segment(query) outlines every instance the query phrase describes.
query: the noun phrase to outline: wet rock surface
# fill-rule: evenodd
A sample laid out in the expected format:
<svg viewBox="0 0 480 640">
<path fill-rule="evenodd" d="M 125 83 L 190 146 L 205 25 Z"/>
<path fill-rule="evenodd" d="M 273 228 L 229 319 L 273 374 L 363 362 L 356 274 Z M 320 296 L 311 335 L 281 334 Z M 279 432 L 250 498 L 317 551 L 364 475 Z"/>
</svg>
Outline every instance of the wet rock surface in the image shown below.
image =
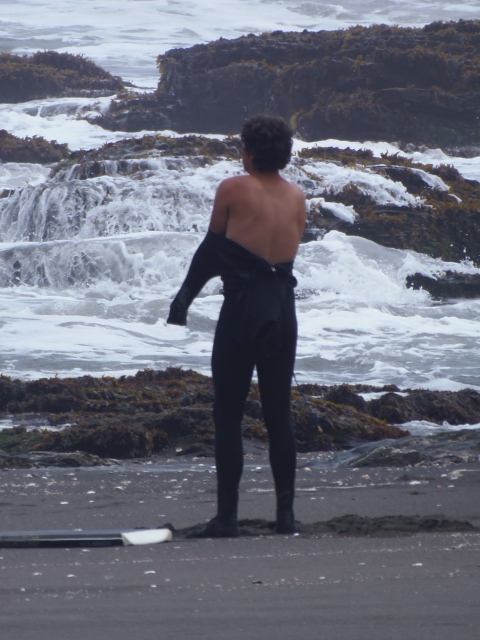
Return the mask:
<svg viewBox="0 0 480 640">
<path fill-rule="evenodd" d="M 307 140 L 327 138 L 386 140 L 445 145 L 470 145 L 480 143 L 478 120 L 480 107 L 478 49 L 480 21 L 460 21 L 456 23 L 434 23 L 421 28 L 402 28 L 379 25 L 366 28 L 358 26 L 346 30 L 293 33 L 276 32 L 244 36 L 235 40 L 222 39 L 208 44 L 167 51 L 158 61 L 161 77 L 156 94 L 129 95 L 116 103 L 98 123 L 115 130 L 170 129 L 182 131 L 237 133 L 245 117 L 260 112 L 277 113 L 290 121 L 294 129 Z"/>
<path fill-rule="evenodd" d="M 101 464 L 109 459 L 137 459 L 168 451 L 175 455 L 213 456 L 214 428 L 212 416 L 213 390 L 211 378 L 195 372 L 172 368 L 164 371 L 141 370 L 136 376 L 116 378 L 93 378 L 88 376 L 72 379 L 45 379 L 27 382 L 0 377 L 0 416 L 11 421 L 12 427 L 0 430 L 1 467 L 52 465 L 76 466 Z M 292 389 L 292 417 L 299 452 L 354 450 L 358 464 L 385 465 L 417 464 L 431 459 L 458 462 L 477 458 L 480 447 L 476 430 L 450 434 L 440 434 L 437 439 L 408 437 L 410 432 L 396 425 L 415 419 L 441 424 L 447 421 L 452 425 L 480 423 L 480 394 L 474 391 L 444 392 L 413 391 L 404 396 L 393 392 L 392 387 L 378 388 L 355 386 L 322 387 L 317 385 L 301 385 Z M 261 412 L 258 388 L 252 384 L 245 411 L 243 433 L 247 442 L 257 442 L 264 446 L 268 439 Z M 360 394 L 369 391 L 383 392 L 382 397 L 367 402 Z M 358 445 L 381 442 L 381 446 L 357 450 Z"/>
<path fill-rule="evenodd" d="M 480 422 L 480 393 L 470 389 L 466 389 L 456 392 L 438 392 L 422 390 L 412 390 L 405 396 L 393 393 L 388 393 L 377 399 L 371 400 L 368 404 L 368 411 L 377 418 L 384 419 L 393 424 L 398 424 L 416 420 L 425 420 L 439 424 L 446 422 L 451 425 L 474 424 Z"/>
<path fill-rule="evenodd" d="M 453 167 L 446 165 L 435 167 L 413 163 L 397 154 L 374 157 L 372 152 L 365 150 L 355 152 L 350 149 L 342 150 L 331 148 L 303 149 L 299 155 L 307 167 L 310 160 L 322 161 L 365 172 L 365 178 L 368 182 L 374 175 L 392 180 L 396 185 L 404 187 L 415 202 L 400 204 L 379 204 L 363 186 L 352 181 L 336 192 L 330 189 L 319 195 L 330 203 L 339 203 L 353 208 L 357 216 L 353 223 L 339 218 L 332 213 L 328 204 L 313 200 L 309 209 L 308 228 L 311 233 L 316 228 L 324 232 L 336 230 L 352 236 L 360 236 L 386 247 L 415 251 L 448 261 L 459 262 L 469 258 L 473 264 L 478 264 L 478 247 L 480 243 L 480 183 L 466 179 Z M 452 271 L 434 275 L 413 274 L 407 278 L 407 285 L 416 288 L 422 287 L 437 297 L 479 297 L 479 275 Z M 309 184 L 305 184 L 304 190 L 309 198 Z"/>
<path fill-rule="evenodd" d="M 241 144 L 238 137 L 227 137 L 222 140 L 212 139 L 202 136 L 192 135 L 175 138 L 159 134 L 152 135 L 148 134 L 139 138 L 129 139 L 107 143 L 97 149 L 73 151 L 64 161 L 59 163 L 52 171 L 52 176 L 58 175 L 60 179 L 67 173 L 70 179 L 86 180 L 110 174 L 114 161 L 116 174 L 127 175 L 144 171 L 148 168 L 148 157 L 190 158 L 200 167 L 222 159 L 241 159 Z"/>
<path fill-rule="evenodd" d="M 420 436 L 409 436 L 397 441 L 387 440 L 377 443 L 362 445 L 342 454 L 341 465 L 355 468 L 368 467 L 400 467 L 434 463 L 439 464 L 446 463 L 465 464 L 480 460 L 480 430 L 462 430 L 457 432 L 448 432 L 424 437 Z"/>
<path fill-rule="evenodd" d="M 213 452 L 214 429 L 212 416 L 213 398 L 213 386 L 210 378 L 194 372 L 168 368 L 166 371 L 143 371 L 133 377 L 111 378 L 94 378 L 87 376 L 74 379 L 46 379 L 29 382 L 0 378 L 0 411 L 5 415 L 11 415 L 14 427 L 0 431 L 0 449 L 11 455 L 23 454 L 30 451 L 83 452 L 104 458 L 140 458 L 169 449 L 176 449 L 179 455 L 190 453 L 210 456 Z M 311 398 L 315 419 L 299 393 L 294 390 L 292 401 L 293 420 L 299 451 L 325 450 L 334 446 L 351 446 L 355 443 L 403 436 L 408 432 L 362 413 L 349 406 L 338 406 L 318 398 Z M 253 385 L 246 405 L 243 432 L 246 438 L 266 442 L 267 434 L 263 422 L 257 386 Z M 36 416 L 36 425 L 40 414 L 44 418 L 46 428 L 27 429 L 25 415 Z"/>
<path fill-rule="evenodd" d="M 407 286 L 417 289 L 425 289 L 435 298 L 440 300 L 447 299 L 463 298 L 470 299 L 480 298 L 480 274 L 459 274 L 448 270 L 442 277 L 436 278 L 418 273 L 407 277 Z"/>
<path fill-rule="evenodd" d="M 115 77 L 83 56 L 53 51 L 40 51 L 31 56 L 22 56 L 6 53 L 0 53 L 0 101 L 6 103 L 16 103 L 49 97 L 68 96 L 90 96 L 111 95 L 124 88 L 124 83 L 119 77 Z"/>
<path fill-rule="evenodd" d="M 423 420 L 440 425 L 446 422 L 450 425 L 476 424 L 480 422 L 480 395 L 477 391 L 470 389 L 464 389 L 457 392 L 445 391 L 431 391 L 419 389 L 402 391 L 394 385 L 387 385 L 380 388 L 367 385 L 341 385 L 332 387 L 308 384 L 299 386 L 307 394 L 325 399 L 334 403 L 352 406 L 367 414 L 386 421 L 391 424 L 401 424 L 416 420 Z M 378 397 L 366 401 L 361 394 L 375 393 L 381 392 Z"/>
<path fill-rule="evenodd" d="M 20 138 L 8 133 L 5 129 L 0 129 L 0 163 L 5 162 L 15 162 L 19 163 L 23 162 L 45 164 L 55 163 L 69 156 L 70 152 L 66 144 L 60 144 L 56 142 L 50 142 L 41 137 L 34 136 L 32 137 Z"/>
</svg>

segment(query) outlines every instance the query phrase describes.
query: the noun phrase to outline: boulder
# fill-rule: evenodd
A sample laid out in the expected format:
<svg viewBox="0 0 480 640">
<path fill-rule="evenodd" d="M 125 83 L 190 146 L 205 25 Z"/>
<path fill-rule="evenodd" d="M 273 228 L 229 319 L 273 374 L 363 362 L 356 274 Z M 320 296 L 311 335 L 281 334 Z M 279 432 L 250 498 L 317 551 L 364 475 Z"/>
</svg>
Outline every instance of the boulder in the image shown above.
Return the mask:
<svg viewBox="0 0 480 640">
<path fill-rule="evenodd" d="M 400 467 L 434 463 L 439 464 L 465 464 L 478 461 L 480 457 L 480 432 L 476 430 L 463 430 L 456 432 L 445 432 L 435 435 L 425 437 L 419 436 L 411 436 L 393 441 L 388 439 L 380 443 L 371 443 L 360 446 L 342 454 L 342 460 L 341 465 L 355 468 L 366 467 Z"/>
<path fill-rule="evenodd" d="M 423 289 L 428 291 L 434 298 L 439 300 L 461 298 L 473 299 L 480 298 L 480 274 L 469 274 L 454 272 L 449 270 L 439 277 L 434 277 L 416 273 L 406 278 L 407 286 L 416 289 Z"/>
<path fill-rule="evenodd" d="M 423 420 L 439 424 L 446 422 L 451 425 L 475 424 L 480 423 L 480 394 L 472 389 L 464 389 L 457 392 L 414 390 L 405 395 L 399 395 L 395 393 L 388 393 L 367 403 L 367 411 L 373 416 L 387 421 L 391 424 L 401 424 L 416 420 Z"/>
</svg>

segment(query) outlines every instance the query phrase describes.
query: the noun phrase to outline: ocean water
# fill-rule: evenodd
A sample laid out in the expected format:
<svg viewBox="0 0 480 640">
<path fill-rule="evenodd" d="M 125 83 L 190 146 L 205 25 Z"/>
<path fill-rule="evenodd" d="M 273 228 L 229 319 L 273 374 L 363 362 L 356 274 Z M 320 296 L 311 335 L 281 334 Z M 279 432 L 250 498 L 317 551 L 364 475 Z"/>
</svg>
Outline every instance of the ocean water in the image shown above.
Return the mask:
<svg viewBox="0 0 480 640">
<path fill-rule="evenodd" d="M 192 254 L 206 231 L 215 190 L 222 178 L 242 172 L 239 162 L 222 160 L 203 167 L 190 158 L 165 158 L 153 156 L 124 173 L 112 162 L 106 176 L 80 181 L 73 172 L 49 178 L 49 168 L 33 164 L 0 163 L 0 190 L 13 189 L 9 197 L 0 199 L 0 373 L 25 379 L 49 376 L 132 374 L 143 368 L 181 366 L 209 373 L 212 338 L 222 299 L 220 281 L 211 281 L 191 307 L 188 328 L 168 326 L 165 321 L 171 299 L 183 279 Z M 434 302 L 426 292 L 406 289 L 405 276 L 417 272 L 436 276 L 452 268 L 469 273 L 480 272 L 467 261 L 457 266 L 413 252 L 388 249 L 361 238 L 333 232 L 301 246 L 296 262 L 299 339 L 296 369 L 299 380 L 330 384 L 356 382 L 454 390 L 469 386 L 480 390 L 480 300 Z M 50 48 L 86 55 L 105 68 L 142 88 L 153 88 L 158 81 L 156 57 L 168 49 L 216 39 L 275 30 L 331 29 L 378 23 L 420 26 L 437 19 L 480 18 L 479 0 L 452 2 L 407 0 L 386 2 L 350 0 L 340 3 L 294 0 L 166 0 L 119 0 L 62 2 L 58 0 L 0 0 L 0 50 L 24 53 Z M 105 110 L 110 98 L 45 100 L 15 105 L 0 104 L 0 127 L 20 137 L 37 135 L 69 144 L 71 149 L 92 148 L 127 136 L 121 132 L 108 132 L 77 118 L 79 112 Z M 419 204 L 403 187 L 367 169 L 347 169 L 325 162 L 302 161 L 295 156 L 285 175 L 304 188 L 311 202 L 322 200 L 325 184 L 336 190 L 351 182 L 381 203 Z M 408 156 L 421 163 L 453 163 L 466 178 L 480 180 L 480 158 L 451 158 L 439 149 L 426 149 Z M 399 152 L 393 144 L 330 140 L 307 144 L 371 149 L 376 155 Z M 352 223 L 357 215 L 351 208 L 326 203 L 334 214 Z M 439 179 L 429 176 L 432 188 L 446 189 Z M 296 151 L 307 145 L 296 141 Z"/>
</svg>

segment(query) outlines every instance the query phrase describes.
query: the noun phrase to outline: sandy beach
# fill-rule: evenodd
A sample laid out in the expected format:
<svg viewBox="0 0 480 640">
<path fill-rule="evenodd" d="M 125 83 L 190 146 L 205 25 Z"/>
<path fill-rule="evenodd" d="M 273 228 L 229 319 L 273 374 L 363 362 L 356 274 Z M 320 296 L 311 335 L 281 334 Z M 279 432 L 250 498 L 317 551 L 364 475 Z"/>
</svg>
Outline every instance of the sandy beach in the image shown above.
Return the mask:
<svg viewBox="0 0 480 640">
<path fill-rule="evenodd" d="M 79 469 L 26 469 L 1 472 L 0 497 L 3 531 L 50 529 L 102 529 L 173 526 L 173 542 L 149 546 L 82 549 L 0 549 L 2 640 L 84 639 L 213 638 L 315 638 L 373 640 L 473 639 L 480 633 L 480 508 L 480 463 L 399 468 L 346 469 L 334 464 L 329 454 L 299 455 L 296 512 L 300 535 L 283 537 L 269 532 L 274 510 L 273 486 L 265 452 L 258 447 L 246 455 L 240 507 L 242 534 L 238 539 L 206 540 L 185 539 L 185 532 L 214 514 L 215 478 L 212 459 L 165 457 L 114 467 Z"/>
</svg>

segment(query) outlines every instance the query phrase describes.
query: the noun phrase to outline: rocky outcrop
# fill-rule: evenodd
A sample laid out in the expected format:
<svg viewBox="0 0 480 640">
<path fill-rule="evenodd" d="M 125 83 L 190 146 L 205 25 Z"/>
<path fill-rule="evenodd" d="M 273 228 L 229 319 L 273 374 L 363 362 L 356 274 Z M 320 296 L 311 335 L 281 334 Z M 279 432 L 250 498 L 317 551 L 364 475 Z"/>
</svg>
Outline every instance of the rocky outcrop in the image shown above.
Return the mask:
<svg viewBox="0 0 480 640">
<path fill-rule="evenodd" d="M 381 443 L 364 444 L 343 454 L 341 465 L 355 468 L 368 467 L 400 467 L 436 463 L 434 464 L 449 463 L 464 464 L 478 461 L 480 457 L 480 432 L 476 430 L 464 430 L 457 432 L 443 433 L 426 437 L 412 436 L 396 441 L 387 440 Z"/>
<path fill-rule="evenodd" d="M 440 278 L 428 276 L 418 273 L 407 277 L 407 286 L 417 289 L 423 289 L 428 291 L 435 299 L 474 298 L 480 298 L 480 274 L 461 274 L 447 270 Z"/>
<path fill-rule="evenodd" d="M 318 160 L 365 172 L 365 184 L 350 182 L 341 190 L 336 191 L 326 185 L 323 195 L 325 200 L 353 207 L 357 217 L 353 223 L 341 219 L 332 213 L 328 205 L 316 203 L 310 207 L 308 220 L 309 228 L 321 229 L 325 231 L 338 230 L 348 235 L 361 236 L 387 247 L 412 250 L 448 261 L 458 262 L 467 259 L 478 265 L 478 248 L 480 244 L 480 186 L 478 182 L 466 179 L 452 166 L 442 165 L 435 167 L 413 163 L 397 154 L 389 156 L 376 157 L 368 150 L 357 151 L 322 148 L 314 148 L 301 150 L 300 157 L 308 166 L 309 161 Z M 372 174 L 390 179 L 392 183 L 402 185 L 415 203 L 380 204 L 368 187 Z M 449 273 L 448 279 L 456 278 L 456 283 L 478 282 L 477 276 L 465 278 L 465 274 Z M 454 297 L 463 297 L 462 292 L 472 294 L 475 290 L 475 286 L 455 287 Z M 439 274 L 437 281 L 443 283 L 446 276 Z M 414 278 L 408 281 L 410 287 L 419 281 Z"/>
<path fill-rule="evenodd" d="M 143 371 L 133 377 L 107 378 L 45 379 L 27 382 L 0 377 L 0 415 L 9 415 L 17 426 L 0 431 L 0 450 L 20 464 L 24 453 L 49 451 L 65 454 L 79 451 L 102 458 L 139 458 L 163 451 L 176 449 L 179 454 L 212 455 L 214 430 L 212 417 L 213 391 L 211 379 L 194 372 L 177 369 L 162 371 Z M 406 436 L 408 432 L 347 405 L 339 405 L 322 398 L 310 398 L 310 408 L 298 391 L 293 390 L 292 411 L 298 451 L 319 451 L 353 446 L 359 443 Z M 243 427 L 244 437 L 262 442 L 268 441 L 263 421 L 258 388 L 253 385 L 247 402 Z M 41 416 L 52 429 L 27 428 L 29 417 L 32 424 Z"/>
<path fill-rule="evenodd" d="M 468 145 L 480 143 L 480 68 L 478 62 L 478 46 L 480 39 L 480 21 L 460 21 L 456 23 L 434 23 L 421 29 L 380 26 L 350 28 L 346 30 L 293 33 L 273 32 L 259 36 L 249 35 L 233 40 L 222 40 L 185 49 L 172 49 L 158 59 L 161 77 L 156 94 L 130 96 L 113 104 L 111 110 L 100 122 L 106 128 L 134 131 L 148 128 L 198 132 L 237 133 L 246 117 L 258 112 L 276 113 L 288 120 L 299 135 L 308 140 L 329 138 L 403 141 L 439 145 Z"/>
<path fill-rule="evenodd" d="M 40 51 L 31 56 L 21 56 L 5 53 L 0 53 L 0 102 L 7 103 L 15 103 L 50 97 L 69 96 L 91 96 L 110 95 L 122 90 L 125 86 L 121 78 L 112 76 L 109 72 L 105 71 L 83 56 L 51 51 Z"/>
<path fill-rule="evenodd" d="M 16 426 L 0 431 L 0 466 L 99 464 L 99 459 L 141 458 L 165 451 L 182 454 L 212 455 L 214 431 L 212 416 L 213 388 L 211 379 L 195 372 L 172 368 L 164 371 L 141 371 L 134 377 L 103 378 L 45 379 L 27 382 L 0 377 L 0 417 L 9 416 Z M 406 396 L 398 395 L 393 387 L 384 387 L 380 399 L 366 401 L 360 394 L 366 391 L 381 391 L 373 387 L 350 386 L 323 387 L 316 385 L 303 385 L 292 388 L 292 414 L 297 445 L 299 452 L 351 449 L 367 443 L 382 443 L 382 450 L 372 446 L 358 451 L 372 459 L 390 460 L 391 464 L 415 464 L 429 458 L 422 452 L 428 439 L 408 439 L 409 432 L 395 425 L 412 420 L 426 420 L 441 424 L 447 420 L 451 425 L 480 423 L 480 394 L 471 390 L 456 392 L 411 391 Z M 268 438 L 263 421 L 258 388 L 253 384 L 247 401 L 243 425 L 243 437 L 266 444 Z M 468 431 L 461 436 L 453 436 L 459 444 L 450 449 L 450 434 L 439 435 L 443 453 L 433 455 L 453 461 L 465 460 L 465 443 L 478 448 L 478 440 L 472 440 L 474 432 Z M 38 424 L 39 416 L 51 429 L 27 428 L 28 424 Z M 60 454 L 49 458 L 45 452 Z"/>
<path fill-rule="evenodd" d="M 22 138 L 13 135 L 2 129 L 0 132 L 0 163 L 5 162 L 50 164 L 57 162 L 69 156 L 70 152 L 66 144 L 60 144 L 55 141 L 50 142 L 41 137 L 37 136 Z"/>
<path fill-rule="evenodd" d="M 97 149 L 75 151 L 52 169 L 52 176 L 60 173 L 69 174 L 74 166 L 74 179 L 86 180 L 108 174 L 111 169 L 111 163 L 116 162 L 115 169 L 116 173 L 125 175 L 144 170 L 145 167 L 135 165 L 132 170 L 132 161 L 144 160 L 150 156 L 157 156 L 194 158 L 199 166 L 223 159 L 241 159 L 241 144 L 238 138 L 226 138 L 222 140 L 212 139 L 201 136 L 170 137 L 158 134 L 122 140 L 117 142 L 106 143 Z"/>
<path fill-rule="evenodd" d="M 446 391 L 410 390 L 402 393 L 396 386 L 388 386 L 383 388 L 380 397 L 367 401 L 360 394 L 371 391 L 371 387 L 367 387 L 360 385 L 343 385 L 332 387 L 323 387 L 315 385 L 305 385 L 306 393 L 311 394 L 337 404 L 348 405 L 360 411 L 392 424 L 402 424 L 412 421 L 426 421 L 440 425 L 447 423 L 454 426 L 480 423 L 480 393 L 471 389 L 464 389 L 456 392 Z"/>
</svg>

